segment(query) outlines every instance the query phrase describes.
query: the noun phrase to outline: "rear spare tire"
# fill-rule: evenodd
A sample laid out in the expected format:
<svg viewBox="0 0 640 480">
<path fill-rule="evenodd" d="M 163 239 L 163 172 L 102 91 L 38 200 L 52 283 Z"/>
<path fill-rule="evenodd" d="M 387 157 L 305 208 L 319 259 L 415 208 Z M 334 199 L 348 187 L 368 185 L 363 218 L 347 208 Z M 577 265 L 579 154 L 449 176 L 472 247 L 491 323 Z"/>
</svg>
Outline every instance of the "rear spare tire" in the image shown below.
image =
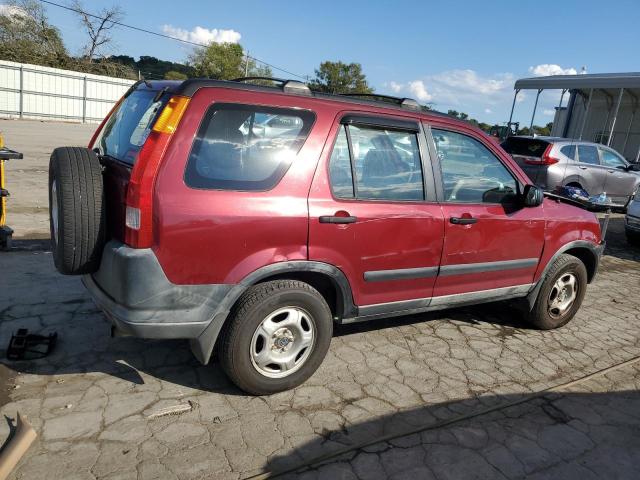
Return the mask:
<svg viewBox="0 0 640 480">
<path fill-rule="evenodd" d="M 50 157 L 49 181 L 50 229 L 53 255 L 56 268 L 61 274 L 74 275 L 91 273 L 97 270 L 105 241 L 105 221 L 102 170 L 99 160 L 94 152 L 86 148 L 76 147 L 61 147 L 55 149 Z"/>
</svg>

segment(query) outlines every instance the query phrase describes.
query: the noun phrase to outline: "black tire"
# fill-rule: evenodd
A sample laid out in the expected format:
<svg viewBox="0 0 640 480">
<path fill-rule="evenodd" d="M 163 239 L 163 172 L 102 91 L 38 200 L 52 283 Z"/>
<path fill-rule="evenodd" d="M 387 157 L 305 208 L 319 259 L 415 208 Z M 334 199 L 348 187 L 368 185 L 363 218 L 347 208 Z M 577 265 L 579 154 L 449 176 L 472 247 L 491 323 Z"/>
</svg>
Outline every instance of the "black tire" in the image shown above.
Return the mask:
<svg viewBox="0 0 640 480">
<path fill-rule="evenodd" d="M 52 249 L 55 266 L 61 274 L 74 275 L 92 273 L 99 267 L 101 256 L 105 241 L 105 219 L 102 169 L 96 154 L 87 148 L 75 147 L 62 147 L 54 149 L 50 159 L 49 180 L 50 228 Z M 54 225 L 54 208 L 57 204 L 57 230 Z M 57 203 L 52 200 L 55 193 Z"/>
<path fill-rule="evenodd" d="M 572 255 L 566 254 L 561 254 L 554 262 L 548 272 L 539 291 L 538 295 L 532 310 L 528 313 L 527 318 L 528 322 L 539 329 L 548 330 L 558 328 L 564 326 L 574 317 L 581 305 L 586 291 L 587 283 L 587 273 L 586 268 L 582 261 Z M 552 292 L 556 283 L 560 279 L 565 278 L 568 274 L 573 275 L 576 281 L 576 296 L 571 305 L 566 311 L 561 314 L 553 314 L 550 309 Z"/>
<path fill-rule="evenodd" d="M 220 362 L 227 376 L 241 389 L 253 395 L 268 395 L 293 388 L 304 382 L 317 370 L 327 353 L 333 332 L 333 323 L 331 310 L 320 293 L 308 284 L 292 280 L 276 280 L 256 285 L 248 289 L 239 300 L 226 325 L 221 339 L 220 350 Z M 298 369 L 281 378 L 271 378 L 261 373 L 253 363 L 252 353 L 254 334 L 265 318 L 283 307 L 296 307 L 302 309 L 310 315 L 315 328 L 313 345 L 305 360 Z"/>
</svg>

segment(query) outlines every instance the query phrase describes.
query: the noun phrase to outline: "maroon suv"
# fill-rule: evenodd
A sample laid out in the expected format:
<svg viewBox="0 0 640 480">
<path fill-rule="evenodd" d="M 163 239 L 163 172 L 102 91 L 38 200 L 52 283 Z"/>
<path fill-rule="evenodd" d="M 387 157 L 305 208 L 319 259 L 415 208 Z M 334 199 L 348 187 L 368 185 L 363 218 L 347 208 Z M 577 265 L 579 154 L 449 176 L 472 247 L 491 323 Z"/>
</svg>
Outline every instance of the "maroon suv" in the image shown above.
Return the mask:
<svg viewBox="0 0 640 480">
<path fill-rule="evenodd" d="M 563 326 L 574 316 L 596 271 L 602 249 L 600 226 L 593 213 L 547 198 L 528 179 L 508 155 L 477 128 L 448 116 L 426 110 L 410 99 L 317 94 L 295 81 L 281 81 L 272 87 L 245 83 L 195 79 L 135 83 L 98 128 L 88 148 L 65 147 L 54 150 L 50 165 L 51 230 L 56 268 L 64 274 L 81 274 L 88 291 L 118 332 L 146 338 L 189 338 L 193 354 L 207 364 L 216 345 L 223 369 L 239 387 L 254 394 L 267 394 L 291 388 L 306 380 L 320 365 L 329 347 L 334 323 L 347 323 L 499 300 L 517 299 L 528 321 L 542 329 Z"/>
</svg>

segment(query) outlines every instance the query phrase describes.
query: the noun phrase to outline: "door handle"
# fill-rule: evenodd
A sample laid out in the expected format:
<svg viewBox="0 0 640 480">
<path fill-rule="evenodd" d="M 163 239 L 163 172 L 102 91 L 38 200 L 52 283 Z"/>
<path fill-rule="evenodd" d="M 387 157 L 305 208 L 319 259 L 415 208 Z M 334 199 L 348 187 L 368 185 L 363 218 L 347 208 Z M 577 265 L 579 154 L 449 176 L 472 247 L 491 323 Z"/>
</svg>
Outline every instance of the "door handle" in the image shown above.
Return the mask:
<svg viewBox="0 0 640 480">
<path fill-rule="evenodd" d="M 588 168 L 584 166 L 579 166 L 580 169 L 585 170 Z"/>
<path fill-rule="evenodd" d="M 319 223 L 332 224 L 351 224 L 357 222 L 357 217 L 348 215 L 332 215 L 328 216 L 319 216 Z"/>
<path fill-rule="evenodd" d="M 460 225 L 464 225 L 473 224 L 477 223 L 478 219 L 477 218 L 469 217 L 450 217 L 450 223 Z"/>
</svg>

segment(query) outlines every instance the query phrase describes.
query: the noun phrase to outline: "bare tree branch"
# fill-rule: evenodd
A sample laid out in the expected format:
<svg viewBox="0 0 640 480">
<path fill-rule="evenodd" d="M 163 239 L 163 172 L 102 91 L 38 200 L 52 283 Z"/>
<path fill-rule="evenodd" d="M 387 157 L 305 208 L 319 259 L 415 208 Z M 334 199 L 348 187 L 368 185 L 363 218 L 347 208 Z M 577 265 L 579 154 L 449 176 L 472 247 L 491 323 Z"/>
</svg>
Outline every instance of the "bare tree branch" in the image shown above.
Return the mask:
<svg viewBox="0 0 640 480">
<path fill-rule="evenodd" d="M 99 53 L 102 47 L 113 43 L 113 38 L 109 31 L 115 26 L 115 22 L 123 20 L 124 12 L 121 7 L 115 5 L 111 7 L 102 9 L 96 16 L 89 15 L 85 10 L 80 0 L 74 0 L 72 7 L 78 14 L 80 22 L 88 37 L 88 41 L 84 51 L 84 56 L 91 62 Z"/>
</svg>

